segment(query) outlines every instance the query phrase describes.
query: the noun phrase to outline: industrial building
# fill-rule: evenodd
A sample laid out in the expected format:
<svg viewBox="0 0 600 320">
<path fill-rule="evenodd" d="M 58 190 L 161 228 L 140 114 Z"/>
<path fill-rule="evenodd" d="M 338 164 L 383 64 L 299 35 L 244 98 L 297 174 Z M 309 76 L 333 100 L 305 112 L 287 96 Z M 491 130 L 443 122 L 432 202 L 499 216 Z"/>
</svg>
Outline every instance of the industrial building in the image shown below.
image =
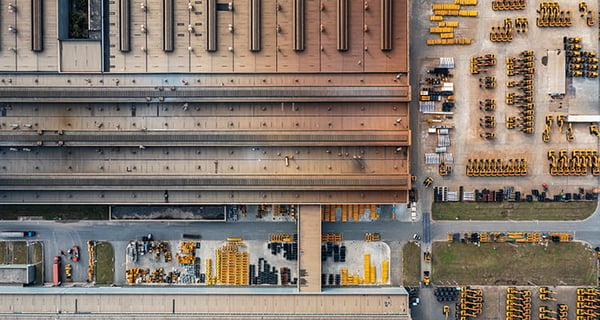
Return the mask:
<svg viewBox="0 0 600 320">
<path fill-rule="evenodd" d="M 406 1 L 381 0 L 364 2 L 339 0 L 257 1 L 224 2 L 220 1 L 88 1 L 89 6 L 76 7 L 77 1 L 14 2 L 0 10 L 0 64 L 4 72 L 0 75 L 1 118 L 0 137 L 4 163 L 0 169 L 0 202 L 9 203 L 137 203 L 404 203 L 411 183 L 408 163 L 410 138 L 408 102 L 410 98 L 407 50 L 408 30 Z M 87 17 L 86 23 L 74 20 L 74 16 Z"/>
<path fill-rule="evenodd" d="M 409 161 L 411 138 L 409 123 L 408 4 L 406 0 L 228 0 L 177 1 L 173 0 L 83 0 L 29 1 L 15 0 L 0 7 L 0 149 L 0 203 L 87 204 L 247 204 L 276 203 L 313 204 L 338 203 L 407 203 L 411 180 Z M 300 246 L 308 246 L 306 260 L 300 259 L 300 271 L 309 270 L 301 295 L 291 298 L 306 306 L 304 299 L 329 299 L 332 295 L 320 293 L 319 274 L 320 229 L 310 226 L 320 224 L 319 206 L 306 206 L 305 216 L 314 215 L 315 221 L 299 221 Z M 395 308 L 391 312 L 376 308 L 370 311 L 374 318 L 408 319 L 407 294 L 402 288 L 372 301 Z M 327 308 L 319 316 L 331 313 L 348 320 L 353 313 Z M 112 312 L 139 312 L 119 308 Z M 264 304 L 250 301 L 254 307 Z"/>
</svg>

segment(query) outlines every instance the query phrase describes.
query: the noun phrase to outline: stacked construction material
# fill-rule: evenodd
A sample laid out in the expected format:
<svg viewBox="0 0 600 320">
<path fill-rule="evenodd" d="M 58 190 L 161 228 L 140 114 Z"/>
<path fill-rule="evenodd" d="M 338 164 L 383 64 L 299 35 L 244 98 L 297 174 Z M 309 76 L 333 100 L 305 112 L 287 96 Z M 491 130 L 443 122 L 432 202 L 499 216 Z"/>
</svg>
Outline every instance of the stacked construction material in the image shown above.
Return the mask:
<svg viewBox="0 0 600 320">
<path fill-rule="evenodd" d="M 228 242 L 220 248 L 216 250 L 216 272 L 218 281 L 223 284 L 242 285 L 249 285 L 248 268 L 248 252 L 239 252 L 239 243 L 235 242 Z"/>
<path fill-rule="evenodd" d="M 339 205 L 324 205 L 322 212 L 322 221 L 333 222 L 340 220 L 343 222 L 354 221 L 359 221 L 361 217 L 365 214 L 366 210 L 369 210 L 369 219 L 374 220 L 381 218 L 377 211 L 377 206 L 373 204 L 341 204 Z M 336 216 L 336 212 L 339 207 L 341 215 L 338 217 Z"/>
<path fill-rule="evenodd" d="M 473 10 L 461 10 L 461 6 L 473 6 L 477 5 L 477 0 L 455 0 L 453 4 L 441 4 L 443 3 L 432 4 L 433 15 L 430 16 L 430 21 L 438 23 L 437 27 L 430 28 L 430 33 L 435 34 L 439 34 L 439 38 L 431 39 L 426 40 L 428 45 L 467 45 L 471 44 L 471 38 L 455 38 L 455 30 L 460 24 L 456 21 L 443 21 L 445 16 L 462 17 L 477 17 L 479 11 Z"/>
</svg>

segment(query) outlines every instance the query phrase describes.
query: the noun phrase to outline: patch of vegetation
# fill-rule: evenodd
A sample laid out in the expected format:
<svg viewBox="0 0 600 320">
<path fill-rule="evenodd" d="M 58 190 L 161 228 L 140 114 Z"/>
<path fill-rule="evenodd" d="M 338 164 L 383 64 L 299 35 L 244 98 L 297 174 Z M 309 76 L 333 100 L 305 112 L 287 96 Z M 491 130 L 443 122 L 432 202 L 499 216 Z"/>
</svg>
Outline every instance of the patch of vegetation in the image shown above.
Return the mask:
<svg viewBox="0 0 600 320">
<path fill-rule="evenodd" d="M 40 217 L 46 220 L 107 220 L 109 215 L 109 207 L 101 205 L 0 205 L 1 220 L 17 220 L 21 217 Z"/>
<path fill-rule="evenodd" d="M 420 282 L 421 262 L 421 252 L 420 247 L 413 242 L 408 242 L 410 243 L 405 244 L 402 250 L 402 284 L 405 286 L 418 286 Z"/>
<path fill-rule="evenodd" d="M 6 264 L 7 254 L 7 242 L 5 241 L 0 241 L 0 264 Z"/>
<path fill-rule="evenodd" d="M 550 243 L 546 246 L 528 243 L 519 244 L 501 243 L 484 243 L 479 247 L 472 244 L 462 243 L 434 242 L 433 246 L 432 271 L 432 281 L 436 284 L 487 285 L 570 285 L 595 286 L 597 269 L 596 254 L 593 249 L 581 243 L 572 242 L 566 243 Z"/>
<path fill-rule="evenodd" d="M 74 39 L 88 39 L 88 0 L 70 0 L 69 21 L 69 38 Z"/>
<path fill-rule="evenodd" d="M 99 242 L 96 246 L 96 284 L 110 284 L 114 283 L 114 250 L 112 246 L 109 242 Z"/>
<path fill-rule="evenodd" d="M 597 201 L 574 201 L 572 202 L 435 202 L 432 206 L 432 218 L 438 220 L 579 220 L 584 219 L 592 215 L 595 210 L 597 205 Z"/>
<path fill-rule="evenodd" d="M 12 264 L 27 264 L 28 262 L 28 255 L 29 257 L 27 242 L 23 241 L 13 241 L 12 244 Z"/>
<path fill-rule="evenodd" d="M 30 259 L 29 263 L 34 264 L 36 273 L 35 278 L 34 284 L 43 284 L 43 248 L 41 242 L 32 242 L 31 245 L 33 252 Z"/>
</svg>

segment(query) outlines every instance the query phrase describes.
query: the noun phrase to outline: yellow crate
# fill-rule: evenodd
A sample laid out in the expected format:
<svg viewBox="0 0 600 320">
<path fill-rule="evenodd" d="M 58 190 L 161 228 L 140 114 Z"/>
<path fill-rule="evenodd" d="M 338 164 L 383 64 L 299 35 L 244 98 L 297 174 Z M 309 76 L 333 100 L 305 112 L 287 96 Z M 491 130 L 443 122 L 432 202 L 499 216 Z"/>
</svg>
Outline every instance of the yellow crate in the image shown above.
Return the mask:
<svg viewBox="0 0 600 320">
<path fill-rule="evenodd" d="M 440 36 L 443 39 L 450 39 L 454 37 L 454 33 L 441 33 Z"/>
<path fill-rule="evenodd" d="M 443 17 L 439 15 L 431 15 L 430 17 L 430 21 L 442 21 L 443 19 Z"/>
<path fill-rule="evenodd" d="M 459 26 L 459 22 L 455 21 L 447 21 L 445 26 L 447 27 L 451 27 L 455 28 Z"/>
</svg>

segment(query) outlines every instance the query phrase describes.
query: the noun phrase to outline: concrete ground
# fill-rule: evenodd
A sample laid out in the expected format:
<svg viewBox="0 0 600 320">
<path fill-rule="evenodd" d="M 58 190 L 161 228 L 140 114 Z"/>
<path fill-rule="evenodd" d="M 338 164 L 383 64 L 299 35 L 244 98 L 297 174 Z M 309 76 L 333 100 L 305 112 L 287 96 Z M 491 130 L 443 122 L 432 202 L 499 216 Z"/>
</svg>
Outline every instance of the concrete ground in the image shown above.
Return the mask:
<svg viewBox="0 0 600 320">
<path fill-rule="evenodd" d="M 434 185 L 446 185 L 453 191 L 458 191 L 458 186 L 466 186 L 468 190 L 486 187 L 495 189 L 508 185 L 526 189 L 541 188 L 541 184 L 548 183 L 551 193 L 558 194 L 561 190 L 575 192 L 579 186 L 589 188 L 597 186 L 597 178 L 590 175 L 573 177 L 553 177 L 548 174 L 547 150 L 598 149 L 598 138 L 588 134 L 588 123 L 574 124 L 575 140 L 567 143 L 564 133 L 559 133 L 556 124 L 552 129 L 550 143 L 543 143 L 541 137 L 547 114 L 574 114 L 598 114 L 597 104 L 598 96 L 598 79 L 578 78 L 567 78 L 567 96 L 563 99 L 552 99 L 547 95 L 551 76 L 547 67 L 541 63 L 547 50 L 563 49 L 563 37 L 581 36 L 584 51 L 598 51 L 597 28 L 585 26 L 585 19 L 580 18 L 575 4 L 562 4 L 560 8 L 573 9 L 573 26 L 568 28 L 539 28 L 535 26 L 537 4 L 528 4 L 524 11 L 491 11 L 491 2 L 481 1 L 475 8 L 479 14 L 478 18 L 458 17 L 446 17 L 444 21 L 456 21 L 460 24 L 455 33 L 455 37 L 471 37 L 473 41 L 472 45 L 436 46 L 426 46 L 424 38 L 435 38 L 433 34 L 428 34 L 428 28 L 436 25 L 429 21 L 432 1 L 412 2 L 412 18 L 411 64 L 415 71 L 412 75 L 413 94 L 419 92 L 419 81 L 426 77 L 425 70 L 429 68 L 437 57 L 454 57 L 456 68 L 452 70 L 456 101 L 453 118 L 445 120 L 456 127 L 450 131 L 451 145 L 447 150 L 454 155 L 453 175 L 443 177 L 439 176 L 437 164 L 417 169 L 421 175 L 434 177 Z M 535 134 L 525 134 L 515 129 L 510 130 L 505 127 L 505 117 L 518 115 L 518 108 L 505 103 L 505 93 L 515 91 L 505 85 L 508 80 L 520 80 L 521 76 L 507 77 L 505 70 L 505 57 L 515 57 L 523 50 L 535 50 L 534 100 L 535 104 Z M 528 175 L 524 177 L 466 177 L 465 168 L 468 158 L 528 158 Z M 524 34 L 515 34 L 513 42 L 490 42 L 489 37 L 491 27 L 502 23 L 504 18 L 528 17 L 529 31 Z M 416 119 L 418 123 L 414 131 L 415 160 L 422 167 L 424 152 L 434 152 L 437 140 L 434 134 L 426 134 L 426 128 L 431 127 L 426 121 L 431 115 L 419 114 Z M 470 57 L 483 55 L 488 53 L 496 53 L 497 63 L 487 74 L 470 75 Z M 479 125 L 479 117 L 493 114 L 496 118 L 496 140 L 484 141 L 479 135 L 483 130 Z M 495 113 L 479 111 L 479 99 L 492 98 L 496 100 L 497 106 Z M 487 75 L 497 78 L 497 88 L 487 90 L 478 87 L 479 79 Z M 598 2 L 588 2 L 588 7 L 597 11 Z M 441 103 L 437 104 L 436 111 L 441 111 Z"/>
<path fill-rule="evenodd" d="M 346 268 L 349 275 L 357 275 L 364 278 L 364 255 L 368 253 L 370 256 L 370 264 L 376 267 L 376 280 L 377 284 L 381 284 L 382 262 L 385 260 L 390 261 L 389 270 L 396 272 L 396 266 L 392 265 L 390 260 L 391 252 L 390 246 L 383 242 L 347 241 L 343 241 L 340 245 L 346 246 L 346 263 L 334 262 L 333 257 L 328 257 L 327 260 L 322 263 L 322 272 L 326 274 L 340 274 L 342 268 Z M 388 280 L 386 284 L 390 283 L 390 278 L 388 272 Z"/>
<path fill-rule="evenodd" d="M 267 248 L 267 241 L 248 240 L 250 241 L 244 241 L 244 245 L 240 246 L 238 251 L 249 252 L 249 264 L 257 265 L 258 271 L 258 259 L 263 258 L 273 267 L 279 271 L 279 267 L 286 267 L 291 269 L 292 278 L 297 277 L 297 264 L 296 260 L 287 260 L 283 258 L 282 253 L 276 255 L 272 255 L 270 249 Z M 174 259 L 170 262 L 164 262 L 163 255 L 161 255 L 159 260 L 155 259 L 155 256 L 147 254 L 138 256 L 138 262 L 133 262 L 128 254 L 126 257 L 126 269 L 135 267 L 144 269 L 149 268 L 151 272 L 160 267 L 164 268 L 166 273 L 171 271 L 178 270 L 185 274 L 184 268 L 181 265 L 177 264 L 176 253 L 179 252 L 181 242 L 172 240 L 167 242 L 169 243 L 169 249 Z M 200 248 L 196 250 L 195 256 L 201 258 L 200 269 L 200 273 L 206 273 L 206 259 L 210 258 L 212 261 L 212 274 L 215 275 L 216 271 L 216 250 L 224 245 L 227 241 L 200 241 Z M 199 283 L 199 279 L 191 276 L 191 282 L 186 282 L 182 281 L 174 284 L 188 284 L 206 285 L 206 283 Z M 125 274 L 117 275 L 123 281 Z"/>
<path fill-rule="evenodd" d="M 538 319 L 538 310 L 539 306 L 545 306 L 552 310 L 557 311 L 557 304 L 567 304 L 569 309 L 569 319 L 574 319 L 576 310 L 576 287 L 566 286 L 555 286 L 548 289 L 557 293 L 549 295 L 557 300 L 555 301 L 541 301 L 539 298 L 539 287 L 515 287 L 520 290 L 531 290 L 532 294 L 532 304 L 531 309 L 532 319 Z M 438 302 L 433 294 L 435 288 L 421 288 L 419 291 L 420 305 L 412 309 L 412 315 L 414 320 L 435 319 L 443 319 L 442 311 L 443 305 L 448 305 L 451 309 L 449 319 L 453 319 L 456 311 L 455 302 Z M 482 313 L 478 318 L 483 319 L 496 320 L 505 319 L 504 314 L 506 310 L 506 286 L 471 286 L 471 288 L 478 288 L 483 289 L 483 299 L 484 301 Z"/>
</svg>

